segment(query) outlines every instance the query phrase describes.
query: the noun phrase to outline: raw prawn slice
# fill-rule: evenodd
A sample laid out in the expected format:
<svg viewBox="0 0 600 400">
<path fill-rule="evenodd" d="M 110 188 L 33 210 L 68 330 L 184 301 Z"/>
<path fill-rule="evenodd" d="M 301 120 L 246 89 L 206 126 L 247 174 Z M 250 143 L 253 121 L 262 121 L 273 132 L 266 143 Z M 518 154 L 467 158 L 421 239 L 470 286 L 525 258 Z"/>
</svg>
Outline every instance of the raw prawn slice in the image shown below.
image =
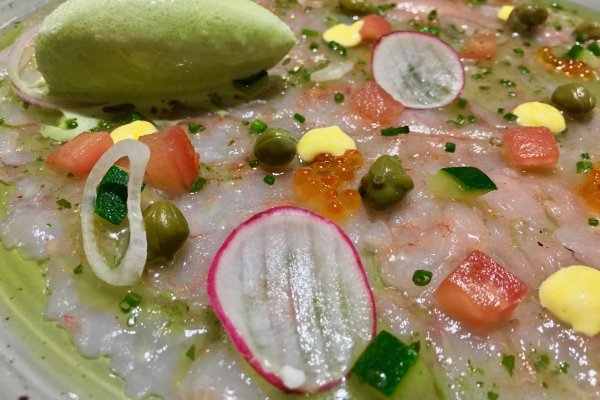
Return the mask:
<svg viewBox="0 0 600 400">
<path fill-rule="evenodd" d="M 358 254 L 351 241 L 334 223 L 304 209 L 284 206 L 271 209 L 257 214 L 236 228 L 220 248 L 210 268 L 208 279 L 208 292 L 213 308 L 237 348 L 248 362 L 269 382 L 284 391 L 309 393 L 330 388 L 347 374 L 352 364 L 375 334 L 375 310 L 374 299 Z"/>
</svg>

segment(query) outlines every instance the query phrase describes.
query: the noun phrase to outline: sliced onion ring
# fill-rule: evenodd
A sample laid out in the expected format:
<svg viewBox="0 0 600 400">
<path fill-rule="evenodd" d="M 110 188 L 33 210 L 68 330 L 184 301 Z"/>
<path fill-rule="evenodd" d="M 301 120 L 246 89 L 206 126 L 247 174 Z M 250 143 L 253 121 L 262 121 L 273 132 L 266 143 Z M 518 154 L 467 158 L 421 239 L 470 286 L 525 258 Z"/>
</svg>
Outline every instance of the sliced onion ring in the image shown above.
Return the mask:
<svg viewBox="0 0 600 400">
<path fill-rule="evenodd" d="M 95 165 L 88 177 L 85 185 L 81 208 L 81 219 L 84 249 L 88 261 L 95 274 L 101 279 L 109 284 L 116 286 L 128 286 L 137 282 L 142 274 L 147 256 L 147 243 L 141 208 L 141 187 L 146 167 L 150 154 L 148 146 L 138 141 L 132 140 L 123 140 L 112 146 L 100 159 Z M 94 217 L 97 192 L 97 188 L 107 171 L 120 159 L 128 157 L 130 166 L 129 173 L 127 207 L 127 213 L 130 229 L 129 245 L 126 252 L 119 265 L 115 268 L 111 268 L 105 261 L 98 246 L 94 225 Z"/>
<path fill-rule="evenodd" d="M 448 105 L 458 97 L 463 89 L 465 80 L 464 73 L 464 68 L 457 53 L 447 43 L 436 37 L 428 34 L 417 32 L 402 31 L 392 33 L 383 37 L 374 48 L 372 59 L 372 71 L 375 82 L 380 86 L 396 100 L 408 108 L 425 109 L 442 107 Z"/>
</svg>

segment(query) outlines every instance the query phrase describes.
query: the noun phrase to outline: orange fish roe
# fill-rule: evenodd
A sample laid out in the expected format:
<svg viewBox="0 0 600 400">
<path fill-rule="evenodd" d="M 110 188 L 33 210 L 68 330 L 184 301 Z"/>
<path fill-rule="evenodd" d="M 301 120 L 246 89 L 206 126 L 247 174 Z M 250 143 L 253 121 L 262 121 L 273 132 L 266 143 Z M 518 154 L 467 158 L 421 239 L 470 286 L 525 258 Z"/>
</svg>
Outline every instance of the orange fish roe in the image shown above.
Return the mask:
<svg viewBox="0 0 600 400">
<path fill-rule="evenodd" d="M 361 205 L 361 198 L 357 190 L 342 188 L 354 179 L 355 171 L 362 166 L 363 160 L 361 153 L 356 150 L 348 150 L 341 156 L 333 156 L 329 154 L 319 154 L 309 166 L 300 168 L 295 172 L 293 182 L 294 191 L 299 198 L 306 203 L 308 207 L 324 217 L 334 220 L 340 220 L 356 212 Z"/>
<path fill-rule="evenodd" d="M 561 72 L 568 77 L 580 77 L 584 79 L 592 79 L 595 75 L 594 71 L 584 62 L 571 59 L 564 59 L 557 57 L 549 46 L 542 46 L 538 52 L 538 55 L 543 63 L 552 66 L 556 70 Z"/>
<path fill-rule="evenodd" d="M 593 169 L 587 173 L 585 178 L 579 189 L 578 193 L 591 210 L 600 212 L 600 163 L 596 163 Z"/>
</svg>

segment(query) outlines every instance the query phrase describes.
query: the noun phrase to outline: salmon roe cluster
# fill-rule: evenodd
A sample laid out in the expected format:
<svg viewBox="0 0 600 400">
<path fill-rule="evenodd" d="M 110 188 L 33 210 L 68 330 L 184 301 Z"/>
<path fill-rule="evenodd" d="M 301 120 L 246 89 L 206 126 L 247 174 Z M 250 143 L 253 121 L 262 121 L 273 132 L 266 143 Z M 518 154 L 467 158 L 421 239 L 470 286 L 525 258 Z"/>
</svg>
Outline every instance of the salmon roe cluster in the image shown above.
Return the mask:
<svg viewBox="0 0 600 400">
<path fill-rule="evenodd" d="M 579 188 L 579 194 L 580 196 L 591 210 L 598 211 L 600 212 L 600 163 L 595 164 L 593 169 L 586 174 L 586 177 Z"/>
<path fill-rule="evenodd" d="M 594 72 L 586 63 L 572 59 L 563 59 L 555 55 L 550 47 L 546 46 L 542 46 L 539 51 L 538 54 L 543 63 L 551 66 L 556 70 L 561 72 L 568 77 L 580 77 L 586 79 L 590 79 L 594 77 Z"/>
<path fill-rule="evenodd" d="M 357 190 L 344 188 L 349 182 L 354 181 L 355 171 L 362 166 L 363 160 L 361 153 L 356 150 L 348 150 L 341 156 L 335 156 L 325 153 L 319 154 L 309 166 L 300 168 L 294 173 L 293 186 L 296 194 L 308 207 L 324 217 L 334 220 L 339 220 L 349 216 L 359 209 L 361 202 L 361 197 Z"/>
</svg>

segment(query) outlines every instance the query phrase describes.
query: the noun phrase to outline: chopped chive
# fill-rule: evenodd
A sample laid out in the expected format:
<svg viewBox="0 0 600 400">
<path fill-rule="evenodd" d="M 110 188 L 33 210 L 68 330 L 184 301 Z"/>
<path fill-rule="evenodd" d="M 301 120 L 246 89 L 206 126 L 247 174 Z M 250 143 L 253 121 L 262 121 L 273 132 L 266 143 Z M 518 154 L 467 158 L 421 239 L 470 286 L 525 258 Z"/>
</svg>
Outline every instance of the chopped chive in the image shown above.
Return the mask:
<svg viewBox="0 0 600 400">
<path fill-rule="evenodd" d="M 577 173 L 586 173 L 591 170 L 593 169 L 593 165 L 591 161 L 586 161 L 588 160 L 584 161 L 581 161 L 577 162 L 576 167 Z"/>
<path fill-rule="evenodd" d="M 454 153 L 456 149 L 456 144 L 452 142 L 446 142 L 445 145 L 445 152 Z"/>
<path fill-rule="evenodd" d="M 236 141 L 232 139 L 232 140 L 229 141 L 228 144 L 229 147 L 235 144 L 236 142 Z"/>
<path fill-rule="evenodd" d="M 204 131 L 205 130 L 206 130 L 205 126 L 204 126 L 200 124 L 191 123 L 189 124 L 188 125 L 188 131 L 192 134 L 196 134 Z"/>
<path fill-rule="evenodd" d="M 465 116 L 461 114 L 459 114 L 456 119 L 457 120 L 448 120 L 448 123 L 453 125 L 457 127 L 460 127 L 464 125 L 466 121 Z"/>
<path fill-rule="evenodd" d="M 523 49 L 519 48 L 515 48 L 514 47 L 513 52 L 516 54 L 521 57 L 525 56 L 523 55 L 525 54 Z"/>
<path fill-rule="evenodd" d="M 77 118 L 70 118 L 72 119 L 68 119 L 65 121 L 67 129 L 70 130 L 77 128 L 78 126 Z"/>
<path fill-rule="evenodd" d="M 304 28 L 301 32 L 303 36 L 312 37 L 317 37 L 319 36 L 319 32 L 315 30 Z"/>
<path fill-rule="evenodd" d="M 336 92 L 334 95 L 334 101 L 338 104 L 340 104 L 344 102 L 345 98 L 344 94 L 340 93 L 341 92 Z"/>
<path fill-rule="evenodd" d="M 586 42 L 588 38 L 587 35 L 583 34 L 580 34 L 576 36 L 576 42 L 581 43 L 582 43 Z"/>
<path fill-rule="evenodd" d="M 467 100 L 463 98 L 459 98 L 457 101 L 457 103 L 458 107 L 463 108 L 465 108 L 467 106 L 468 102 Z"/>
<path fill-rule="evenodd" d="M 142 120 L 143 117 L 142 116 L 139 112 L 134 111 L 127 115 L 124 120 L 123 123 L 126 124 L 136 121 Z"/>
<path fill-rule="evenodd" d="M 518 118 L 519 117 L 515 114 L 509 112 L 505 114 L 504 114 L 503 118 L 508 121 L 511 122 L 515 122 Z"/>
<path fill-rule="evenodd" d="M 141 296 L 133 292 L 129 292 L 126 296 L 119 304 L 119 306 L 122 312 L 127 314 L 128 313 L 141 304 L 142 300 Z"/>
<path fill-rule="evenodd" d="M 599 224 L 599 220 L 596 218 L 589 218 L 588 221 L 588 225 L 593 227 L 597 227 Z"/>
<path fill-rule="evenodd" d="M 268 125 L 264 122 L 258 119 L 257 119 L 253 121 L 250 126 L 250 130 L 256 133 L 260 133 L 259 134 L 265 131 L 268 127 Z"/>
<path fill-rule="evenodd" d="M 415 285 L 420 286 L 425 286 L 429 284 L 431 280 L 433 275 L 431 271 L 425 270 L 416 270 L 413 275 L 412 280 Z"/>
<path fill-rule="evenodd" d="M 497 111 L 498 114 L 504 114 L 505 110 L 504 108 L 498 108 Z"/>
<path fill-rule="evenodd" d="M 252 160 L 248 163 L 250 167 L 250 168 L 254 169 L 258 167 L 259 165 L 259 161 L 257 160 Z"/>
<path fill-rule="evenodd" d="M 600 57 L 600 47 L 597 42 L 595 42 L 595 41 L 588 45 L 587 49 L 595 55 L 595 56 Z"/>
<path fill-rule="evenodd" d="M 187 351 L 185 354 L 191 361 L 195 361 L 196 351 L 195 345 L 192 345 Z"/>
<path fill-rule="evenodd" d="M 487 394 L 487 399 L 490 400 L 495 400 L 499 399 L 499 394 L 495 392 L 491 391 L 488 391 Z"/>
<path fill-rule="evenodd" d="M 347 54 L 347 50 L 344 46 L 339 43 L 334 41 L 330 41 L 328 44 L 328 47 L 333 51 L 337 53 L 342 56 L 346 56 Z"/>
<path fill-rule="evenodd" d="M 585 160 L 589 160 L 590 158 L 590 157 L 589 153 L 585 152 L 587 153 L 582 153 L 581 156 L 581 158 Z"/>
<path fill-rule="evenodd" d="M 84 265 L 80 264 L 78 266 L 73 269 L 73 273 L 77 275 L 82 273 L 83 271 L 83 266 Z"/>
<path fill-rule="evenodd" d="M 274 185 L 276 179 L 275 176 L 271 175 L 268 175 L 264 177 L 263 180 L 266 184 L 271 186 Z"/>
<path fill-rule="evenodd" d="M 393 3 L 389 3 L 391 4 L 387 4 L 376 6 L 376 13 L 380 16 L 384 17 L 386 15 L 387 11 L 392 9 L 395 8 L 396 5 Z"/>
<path fill-rule="evenodd" d="M 4 125 L 5 121 L 5 119 L 4 118 L 0 118 L 0 126 Z"/>
<path fill-rule="evenodd" d="M 470 76 L 474 79 L 481 79 L 483 75 L 480 73 L 475 73 Z"/>
<path fill-rule="evenodd" d="M 480 89 L 478 90 L 487 91 L 491 89 L 491 86 L 485 85 L 477 87 Z"/>
<path fill-rule="evenodd" d="M 550 365 L 551 359 L 550 361 L 550 357 L 547 353 L 543 353 L 533 364 L 533 366 L 536 372 L 540 372 L 545 370 Z"/>
<path fill-rule="evenodd" d="M 298 113 L 295 113 L 293 117 L 294 117 L 294 119 L 301 123 L 304 123 L 306 120 L 306 118 L 302 115 Z"/>
<path fill-rule="evenodd" d="M 556 369 L 557 370 L 553 372 L 556 374 L 564 373 L 563 374 L 569 373 L 568 372 L 570 366 L 568 362 L 562 361 L 561 361 Z"/>
<path fill-rule="evenodd" d="M 582 55 L 585 49 L 581 46 L 577 44 L 574 44 L 568 51 L 565 55 L 565 58 L 574 59 L 579 59 Z"/>
<path fill-rule="evenodd" d="M 476 116 L 471 114 L 467 116 L 467 120 L 471 123 L 477 122 L 476 121 Z"/>
<path fill-rule="evenodd" d="M 204 186 L 206 185 L 207 181 L 205 178 L 199 177 L 201 178 L 196 179 L 194 182 L 190 191 L 191 193 L 195 193 L 203 189 Z"/>
<path fill-rule="evenodd" d="M 499 80 L 499 82 L 503 87 L 507 87 L 511 88 L 516 87 L 516 83 L 513 81 L 506 79 L 503 79 Z"/>
<path fill-rule="evenodd" d="M 381 130 L 381 135 L 384 136 L 394 136 L 402 134 L 407 134 L 411 131 L 410 130 L 409 126 L 402 126 L 398 127 L 393 127 L 385 128 Z"/>
<path fill-rule="evenodd" d="M 309 49 L 313 51 L 315 51 L 319 48 L 319 44 L 315 42 L 313 42 L 309 45 Z"/>
<path fill-rule="evenodd" d="M 501 363 L 503 367 L 507 370 L 508 373 L 512 378 L 515 365 L 515 357 L 512 355 L 503 355 L 502 358 Z"/>
<path fill-rule="evenodd" d="M 56 203 L 59 207 L 59 209 L 70 209 L 72 208 L 72 204 L 67 200 L 63 198 L 60 199 L 56 201 Z"/>
<path fill-rule="evenodd" d="M 434 9 L 428 14 L 428 19 L 431 23 L 432 22 L 436 20 L 438 15 L 437 16 L 437 11 L 438 10 Z"/>
<path fill-rule="evenodd" d="M 522 66 L 522 65 L 518 67 L 519 71 L 523 74 L 529 74 L 530 72 L 528 68 L 524 66 Z"/>
</svg>

